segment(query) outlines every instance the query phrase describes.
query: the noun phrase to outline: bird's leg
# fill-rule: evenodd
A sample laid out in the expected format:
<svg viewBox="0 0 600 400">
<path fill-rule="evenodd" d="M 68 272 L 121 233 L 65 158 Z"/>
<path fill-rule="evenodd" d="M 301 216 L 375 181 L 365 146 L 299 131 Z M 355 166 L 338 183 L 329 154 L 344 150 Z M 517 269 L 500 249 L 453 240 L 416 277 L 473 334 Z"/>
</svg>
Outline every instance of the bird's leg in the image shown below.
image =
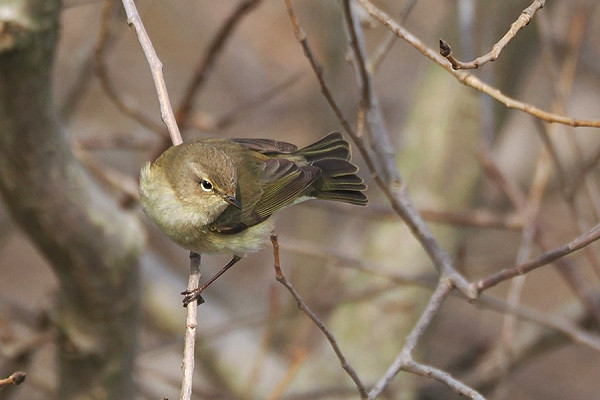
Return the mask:
<svg viewBox="0 0 600 400">
<path fill-rule="evenodd" d="M 216 280 L 241 259 L 241 257 L 234 255 L 231 261 L 225 266 L 202 286 L 193 290 L 186 290 L 180 294 L 184 295 L 183 302 L 184 307 L 187 307 L 188 304 L 195 300 L 198 300 L 200 304 L 203 303 L 203 298 L 202 300 L 201 294 L 206 288 Z"/>
</svg>

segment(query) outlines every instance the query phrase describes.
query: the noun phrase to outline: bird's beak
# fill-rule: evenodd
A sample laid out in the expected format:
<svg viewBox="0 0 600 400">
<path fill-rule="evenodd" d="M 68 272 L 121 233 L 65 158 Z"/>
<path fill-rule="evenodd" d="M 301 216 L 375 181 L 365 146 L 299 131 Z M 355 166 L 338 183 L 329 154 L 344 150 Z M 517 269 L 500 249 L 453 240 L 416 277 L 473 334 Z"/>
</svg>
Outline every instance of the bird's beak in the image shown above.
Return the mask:
<svg viewBox="0 0 600 400">
<path fill-rule="evenodd" d="M 238 199 L 234 196 L 225 195 L 224 197 L 223 197 L 226 202 L 232 205 L 241 210 L 242 209 L 242 205 Z"/>
</svg>

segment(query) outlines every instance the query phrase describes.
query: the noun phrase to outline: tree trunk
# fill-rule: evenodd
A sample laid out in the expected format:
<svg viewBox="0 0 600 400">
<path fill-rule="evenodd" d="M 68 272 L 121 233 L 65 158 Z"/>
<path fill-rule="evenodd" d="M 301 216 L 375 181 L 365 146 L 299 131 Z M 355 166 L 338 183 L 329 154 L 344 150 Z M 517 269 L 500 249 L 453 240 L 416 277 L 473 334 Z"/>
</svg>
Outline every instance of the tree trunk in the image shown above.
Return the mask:
<svg viewBox="0 0 600 400">
<path fill-rule="evenodd" d="M 132 373 L 137 340 L 139 295 L 138 257 L 142 247 L 143 234 L 137 219 L 120 209 L 89 177 L 70 149 L 65 133 L 60 127 L 52 101 L 51 82 L 52 65 L 59 32 L 60 0 L 24 0 L 4 2 L 2 6 L 5 10 L 0 18 L 3 29 L 0 35 L 0 191 L 12 216 L 46 257 L 60 281 L 55 321 L 60 331 L 58 355 L 60 367 L 59 399 L 128 399 L 133 397 Z"/>
</svg>

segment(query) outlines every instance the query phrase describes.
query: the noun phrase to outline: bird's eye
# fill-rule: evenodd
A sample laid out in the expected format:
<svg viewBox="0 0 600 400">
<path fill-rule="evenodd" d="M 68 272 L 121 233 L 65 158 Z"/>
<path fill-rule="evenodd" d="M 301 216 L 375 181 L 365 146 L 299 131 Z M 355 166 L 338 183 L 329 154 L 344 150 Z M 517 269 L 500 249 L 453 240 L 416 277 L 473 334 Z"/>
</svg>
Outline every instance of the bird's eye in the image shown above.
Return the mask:
<svg viewBox="0 0 600 400">
<path fill-rule="evenodd" d="M 200 185 L 201 187 L 204 191 L 209 192 L 213 190 L 213 184 L 209 181 L 205 179 L 201 179 L 203 180 L 200 180 Z"/>
</svg>

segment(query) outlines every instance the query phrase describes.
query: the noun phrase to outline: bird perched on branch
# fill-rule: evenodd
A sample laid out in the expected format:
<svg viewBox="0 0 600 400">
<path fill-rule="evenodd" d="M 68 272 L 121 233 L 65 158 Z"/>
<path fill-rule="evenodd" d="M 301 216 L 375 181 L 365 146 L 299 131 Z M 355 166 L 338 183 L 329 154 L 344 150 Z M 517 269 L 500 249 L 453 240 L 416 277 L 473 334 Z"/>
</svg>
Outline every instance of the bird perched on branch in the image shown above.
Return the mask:
<svg viewBox="0 0 600 400">
<path fill-rule="evenodd" d="M 266 139 L 201 139 L 169 148 L 153 163 L 147 162 L 141 170 L 140 181 L 141 204 L 145 212 L 161 231 L 181 246 L 195 253 L 233 253 L 233 259 L 217 274 L 201 287 L 185 293 L 184 306 L 199 298 L 203 290 L 247 253 L 260 249 L 273 229 L 273 214 L 284 208 L 312 198 L 337 201 L 363 206 L 367 204 L 366 186 L 357 174 L 358 168 L 350 162 L 350 147 L 339 132 L 335 132 L 300 150 L 293 144 Z"/>
</svg>

